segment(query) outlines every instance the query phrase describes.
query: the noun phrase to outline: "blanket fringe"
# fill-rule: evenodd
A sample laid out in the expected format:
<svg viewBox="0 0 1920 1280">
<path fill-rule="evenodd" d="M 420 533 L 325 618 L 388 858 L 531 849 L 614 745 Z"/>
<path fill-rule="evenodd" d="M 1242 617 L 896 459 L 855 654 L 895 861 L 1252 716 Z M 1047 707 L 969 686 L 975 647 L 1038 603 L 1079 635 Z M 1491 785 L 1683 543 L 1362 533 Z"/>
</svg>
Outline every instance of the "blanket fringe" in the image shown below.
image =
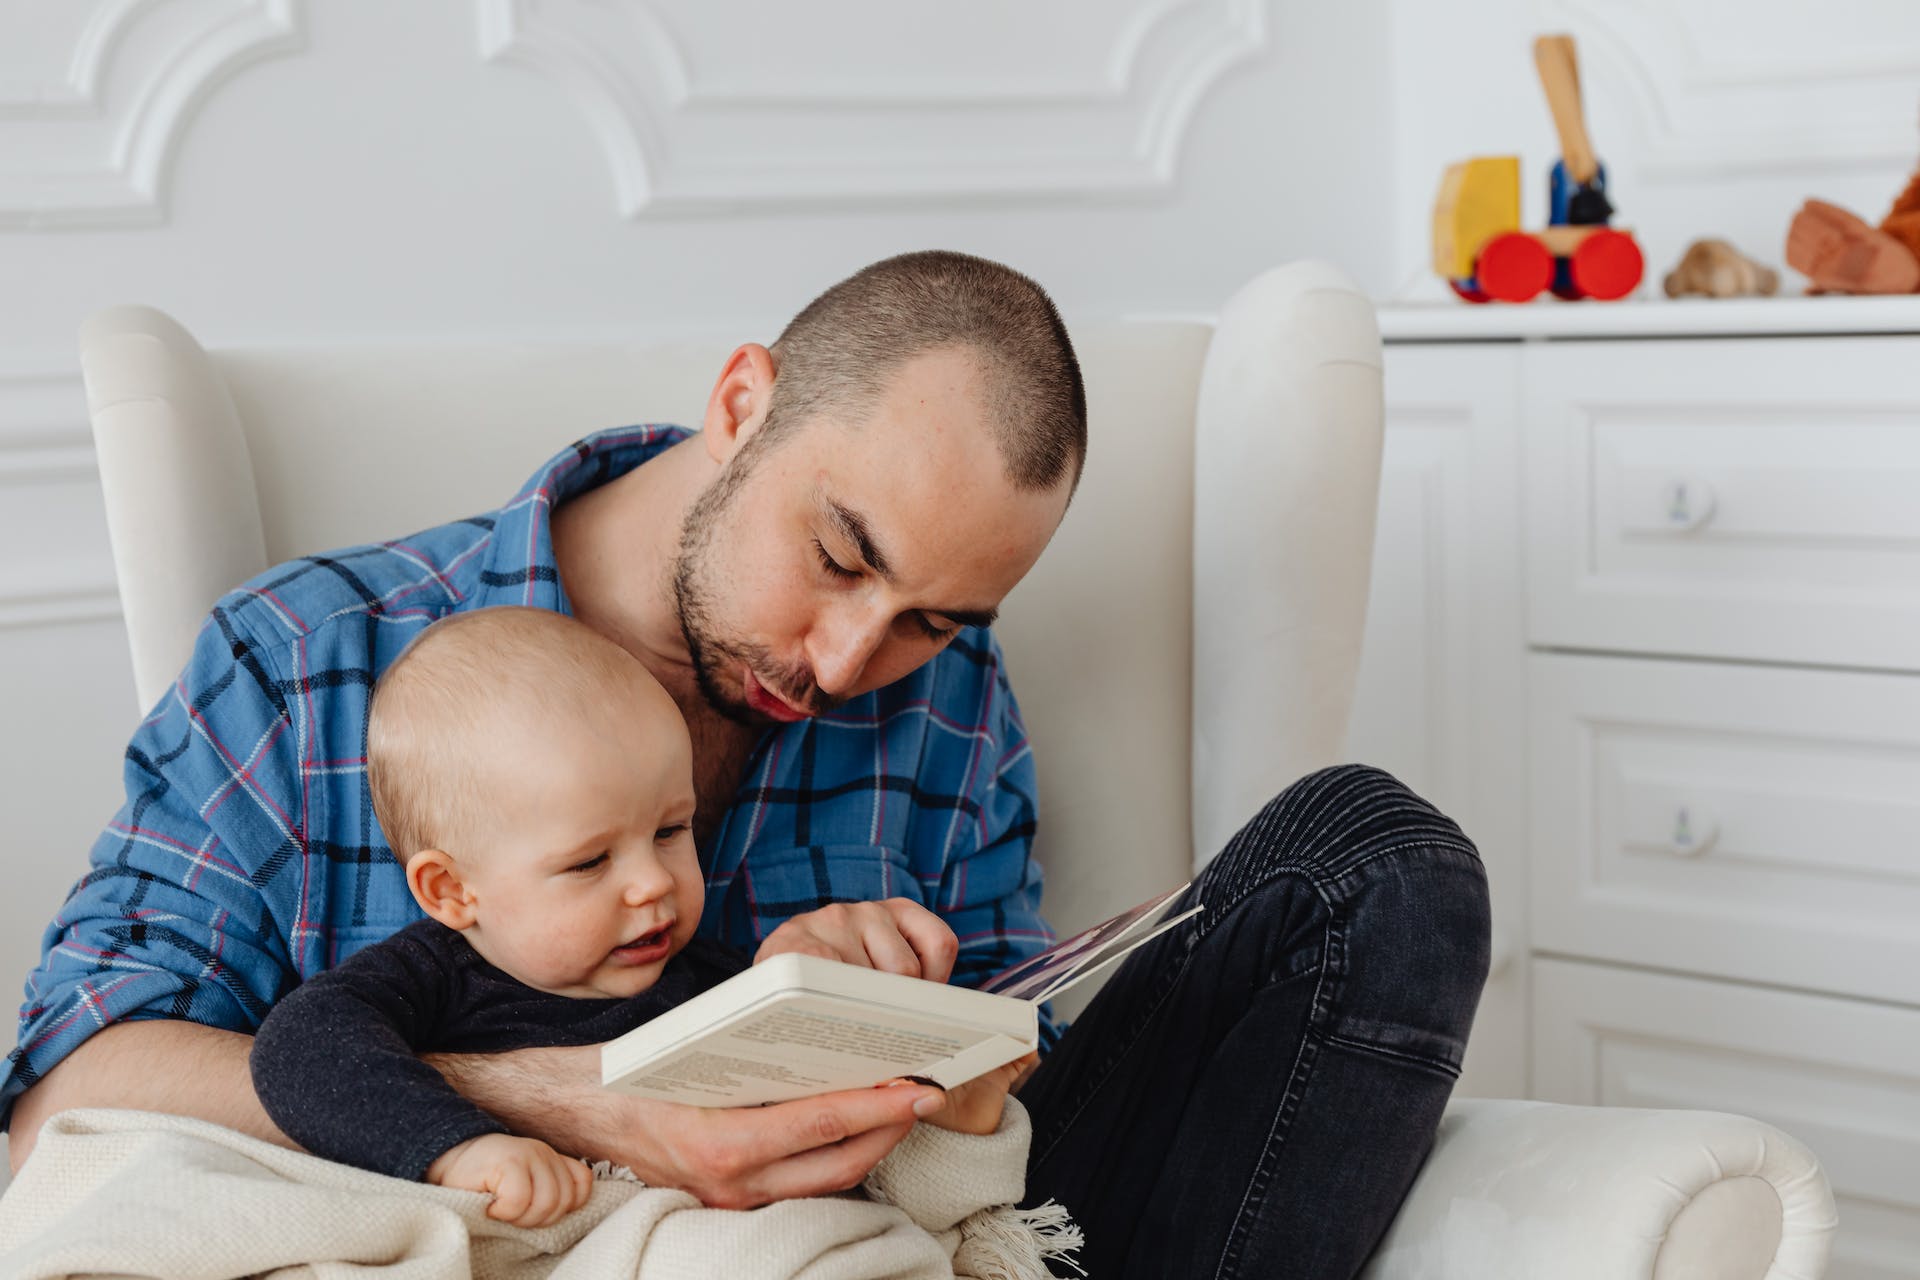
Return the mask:
<svg viewBox="0 0 1920 1280">
<path fill-rule="evenodd" d="M 960 1224 L 962 1239 L 953 1259 L 955 1275 L 980 1280 L 1055 1280 L 1046 1260 L 1057 1259 L 1083 1277 L 1086 1273 L 1068 1254 L 1085 1244 L 1081 1228 L 1072 1221 L 1066 1208 L 1050 1200 L 1030 1210 L 1004 1206 L 978 1211 Z"/>
<path fill-rule="evenodd" d="M 645 1185 L 629 1167 L 613 1165 L 610 1161 L 602 1160 L 591 1164 L 591 1170 L 597 1180 L 626 1181 Z"/>
</svg>

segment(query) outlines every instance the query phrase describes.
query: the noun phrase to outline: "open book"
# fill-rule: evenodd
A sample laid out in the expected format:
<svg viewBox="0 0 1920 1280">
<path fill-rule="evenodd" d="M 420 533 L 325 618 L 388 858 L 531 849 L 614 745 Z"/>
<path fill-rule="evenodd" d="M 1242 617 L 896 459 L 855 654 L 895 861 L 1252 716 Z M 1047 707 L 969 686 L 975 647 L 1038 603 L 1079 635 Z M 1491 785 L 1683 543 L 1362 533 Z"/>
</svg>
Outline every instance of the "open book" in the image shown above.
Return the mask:
<svg viewBox="0 0 1920 1280">
<path fill-rule="evenodd" d="M 710 1107 L 757 1105 L 837 1090 L 869 1087 L 899 1076 L 919 1076 L 950 1088 L 1023 1056 L 1038 1045 L 1038 1006 L 1202 909 L 1199 905 L 1165 919 L 1169 907 L 1188 886 L 1182 885 L 1047 949 L 972 990 L 795 953 L 774 956 L 601 1047 L 604 1086 L 638 1096 Z"/>
</svg>

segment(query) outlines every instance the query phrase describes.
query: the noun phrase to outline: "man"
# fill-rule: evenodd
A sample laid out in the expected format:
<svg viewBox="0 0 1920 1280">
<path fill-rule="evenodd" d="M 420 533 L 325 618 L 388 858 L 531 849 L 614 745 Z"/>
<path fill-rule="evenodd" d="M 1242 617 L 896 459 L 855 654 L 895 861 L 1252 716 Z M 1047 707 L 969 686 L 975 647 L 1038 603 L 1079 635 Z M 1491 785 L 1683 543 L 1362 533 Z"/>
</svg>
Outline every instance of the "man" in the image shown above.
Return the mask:
<svg viewBox="0 0 1920 1280">
<path fill-rule="evenodd" d="M 249 1033 L 279 994 L 416 915 L 369 814 L 361 757 L 370 682 L 422 626 L 450 611 L 508 602 L 568 610 L 636 655 L 673 694 L 693 730 L 707 931 L 750 950 L 775 932 L 806 949 L 940 980 L 974 983 L 1046 944 L 1033 864 L 1033 762 L 988 624 L 1062 519 L 1086 454 L 1086 405 L 1070 341 L 1044 291 L 1004 266 L 931 252 L 886 260 L 833 287 L 798 315 L 772 347 L 741 346 L 722 368 L 697 437 L 662 427 L 603 433 L 562 454 L 501 511 L 404 540 L 283 566 L 229 595 L 213 611 L 188 669 L 128 749 L 127 801 L 47 935 L 0 1103 L 10 1103 L 16 1164 L 47 1114 L 72 1105 L 117 1105 L 196 1114 L 284 1143 L 254 1100 L 245 1067 Z M 1059 1198 L 1086 1229 L 1093 1275 L 1350 1275 L 1370 1251 L 1422 1160 L 1459 1063 L 1487 960 L 1485 883 L 1472 847 L 1450 823 L 1382 774 L 1354 768 L 1313 776 L 1285 792 L 1217 858 L 1198 889 L 1207 911 L 1135 955 L 1072 1029 L 1044 1028 L 1045 1061 L 1020 1090 L 1035 1123 L 1030 1195 Z M 457 1087 L 520 1131 L 733 1208 L 854 1185 L 938 1096 L 920 1089 L 864 1090 L 735 1114 L 607 1096 L 591 1049 L 434 1059 Z M 918 930 L 901 896 L 939 912 L 953 936 Z"/>
</svg>

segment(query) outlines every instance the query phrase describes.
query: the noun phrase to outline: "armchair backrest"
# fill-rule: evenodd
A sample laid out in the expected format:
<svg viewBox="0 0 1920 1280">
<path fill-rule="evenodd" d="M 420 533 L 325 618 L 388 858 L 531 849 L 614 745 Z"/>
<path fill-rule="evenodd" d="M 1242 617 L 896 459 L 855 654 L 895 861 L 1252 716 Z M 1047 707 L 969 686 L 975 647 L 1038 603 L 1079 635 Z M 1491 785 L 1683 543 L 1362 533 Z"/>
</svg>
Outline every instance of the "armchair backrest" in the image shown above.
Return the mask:
<svg viewBox="0 0 1920 1280">
<path fill-rule="evenodd" d="M 1039 762 L 1048 915 L 1063 930 L 1093 922 L 1178 881 L 1286 780 L 1338 757 L 1364 620 L 1380 447 L 1380 348 L 1370 306 L 1334 271 L 1303 263 L 1262 276 L 1227 305 L 1217 332 L 1205 323 L 1125 322 L 1073 327 L 1088 389 L 1092 439 L 1087 473 L 1064 526 L 1036 569 L 1005 603 L 999 631 Z M 116 307 L 92 316 L 82 331 L 82 356 L 112 542 L 141 705 L 160 698 L 185 662 L 204 611 L 229 587 L 283 558 L 404 533 L 499 505 L 551 453 L 592 430 L 642 419 L 698 424 L 711 385 L 731 348 L 723 343 L 421 346 L 206 351 L 176 322 L 149 307 Z"/>
</svg>

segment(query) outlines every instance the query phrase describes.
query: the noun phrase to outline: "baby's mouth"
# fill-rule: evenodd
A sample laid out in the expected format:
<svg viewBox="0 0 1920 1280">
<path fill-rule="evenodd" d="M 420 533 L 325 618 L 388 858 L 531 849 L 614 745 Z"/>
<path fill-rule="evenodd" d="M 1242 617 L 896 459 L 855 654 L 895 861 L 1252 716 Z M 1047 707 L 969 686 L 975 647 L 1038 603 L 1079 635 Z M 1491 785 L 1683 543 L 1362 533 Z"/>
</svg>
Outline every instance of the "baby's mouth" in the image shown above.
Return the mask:
<svg viewBox="0 0 1920 1280">
<path fill-rule="evenodd" d="M 669 923 L 647 934 L 640 935 L 618 946 L 616 951 L 631 951 L 642 950 L 656 946 L 667 940 L 671 927 Z"/>
</svg>

